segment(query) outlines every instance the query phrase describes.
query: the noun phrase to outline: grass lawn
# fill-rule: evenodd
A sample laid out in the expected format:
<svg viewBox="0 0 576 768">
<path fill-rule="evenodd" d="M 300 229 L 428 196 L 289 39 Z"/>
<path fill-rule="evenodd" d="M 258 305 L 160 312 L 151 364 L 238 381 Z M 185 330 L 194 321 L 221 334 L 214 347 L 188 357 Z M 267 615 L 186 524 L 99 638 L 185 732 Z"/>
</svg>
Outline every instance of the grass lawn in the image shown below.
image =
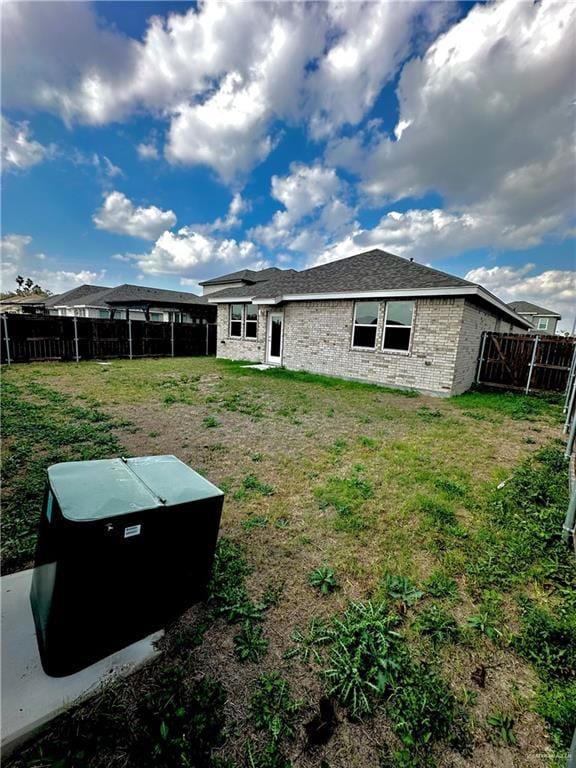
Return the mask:
<svg viewBox="0 0 576 768">
<path fill-rule="evenodd" d="M 127 455 L 173 453 L 227 491 L 211 600 L 190 610 L 166 635 L 161 661 L 67 715 L 42 740 L 13 759 L 14 766 L 162 766 L 376 768 L 383 766 L 562 766 L 576 715 L 576 610 L 574 561 L 559 540 L 569 495 L 560 441 L 561 406 L 540 398 L 476 392 L 444 400 L 281 370 L 251 371 L 235 363 L 198 358 L 16 366 L 3 370 L 3 570 L 7 572 L 31 566 L 46 466 L 57 461 Z"/>
</svg>

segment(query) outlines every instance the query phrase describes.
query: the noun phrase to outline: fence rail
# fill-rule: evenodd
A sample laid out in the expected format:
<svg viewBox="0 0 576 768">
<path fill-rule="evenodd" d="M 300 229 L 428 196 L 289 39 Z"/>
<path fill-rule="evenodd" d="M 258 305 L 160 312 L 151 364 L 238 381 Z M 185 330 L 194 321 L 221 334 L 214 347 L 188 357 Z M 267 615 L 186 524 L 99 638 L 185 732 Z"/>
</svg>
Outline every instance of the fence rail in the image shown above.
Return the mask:
<svg viewBox="0 0 576 768">
<path fill-rule="evenodd" d="M 561 337 L 485 332 L 482 338 L 478 363 L 476 382 L 491 386 L 527 392 L 536 391 L 552 391 L 565 392 L 575 352 L 575 339 Z"/>
<path fill-rule="evenodd" d="M 194 324 L 59 317 L 17 315 L 4 313 L 0 325 L 0 349 L 3 362 L 9 363 L 125 358 L 131 359 L 145 357 L 178 356 L 202 356 L 216 354 L 216 324 Z"/>
</svg>

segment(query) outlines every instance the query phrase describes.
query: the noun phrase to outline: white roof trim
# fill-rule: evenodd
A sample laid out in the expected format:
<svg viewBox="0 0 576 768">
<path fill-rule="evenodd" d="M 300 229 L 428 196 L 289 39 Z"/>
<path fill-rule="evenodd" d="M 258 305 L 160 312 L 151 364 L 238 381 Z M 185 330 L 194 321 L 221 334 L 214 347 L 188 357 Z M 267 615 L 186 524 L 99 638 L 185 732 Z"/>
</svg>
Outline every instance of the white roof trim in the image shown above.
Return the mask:
<svg viewBox="0 0 576 768">
<path fill-rule="evenodd" d="M 273 297 L 258 298 L 248 297 L 233 297 L 209 299 L 212 303 L 235 303 L 250 302 L 256 305 L 275 305 L 282 302 L 327 300 L 404 298 L 415 297 L 471 296 L 476 295 L 497 308 L 517 324 L 521 326 L 530 326 L 530 322 L 516 313 L 504 303 L 486 291 L 482 286 L 474 285 L 457 287 L 447 287 L 416 289 L 395 289 L 391 290 L 320 293 L 285 294 Z"/>
<path fill-rule="evenodd" d="M 216 297 L 212 298 L 209 293 L 206 297 L 208 299 L 208 303 L 216 304 L 223 303 L 227 304 L 248 303 L 262 303 L 254 301 L 252 296 L 233 297 L 229 297 L 221 298 Z M 269 302 L 263 302 L 266 303 L 271 303 Z"/>
</svg>

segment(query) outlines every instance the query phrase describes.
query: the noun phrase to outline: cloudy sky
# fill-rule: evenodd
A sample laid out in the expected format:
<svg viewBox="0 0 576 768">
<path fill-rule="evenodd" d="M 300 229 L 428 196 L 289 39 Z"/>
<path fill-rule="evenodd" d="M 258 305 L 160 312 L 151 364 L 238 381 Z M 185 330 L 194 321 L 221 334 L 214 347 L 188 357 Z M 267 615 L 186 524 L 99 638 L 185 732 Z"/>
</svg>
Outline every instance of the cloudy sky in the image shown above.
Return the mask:
<svg viewBox="0 0 576 768">
<path fill-rule="evenodd" d="M 3 142 L 2 261 L 4 289 L 21 272 L 55 292 L 86 282 L 109 285 L 127 282 L 195 291 L 199 280 L 237 269 L 273 265 L 300 268 L 379 247 L 479 282 L 506 300 L 527 299 L 562 312 L 564 328 L 572 325 L 575 299 L 575 160 L 573 148 L 576 68 L 576 3 L 506 0 L 497 3 L 405 2 L 336 3 L 178 2 L 3 2 L 2 7 L 2 136 Z"/>
</svg>

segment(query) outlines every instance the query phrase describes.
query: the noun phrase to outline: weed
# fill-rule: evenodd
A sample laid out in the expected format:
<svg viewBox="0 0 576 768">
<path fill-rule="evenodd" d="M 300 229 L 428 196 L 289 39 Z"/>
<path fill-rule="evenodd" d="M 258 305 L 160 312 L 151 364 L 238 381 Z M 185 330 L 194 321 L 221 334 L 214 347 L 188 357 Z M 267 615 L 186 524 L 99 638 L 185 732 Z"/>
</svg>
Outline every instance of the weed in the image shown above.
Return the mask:
<svg viewBox="0 0 576 768">
<path fill-rule="evenodd" d="M 315 495 L 321 508 L 332 507 L 338 514 L 334 524 L 335 529 L 340 531 L 357 532 L 366 527 L 366 522 L 360 515 L 365 502 L 374 495 L 373 486 L 362 478 L 358 471 L 353 471 L 350 476 L 345 478 L 335 477 L 328 478 L 326 484 L 315 489 Z"/>
<path fill-rule="evenodd" d="M 159 431 L 152 431 L 148 433 L 148 436 L 151 438 L 159 437 L 160 433 Z"/>
<path fill-rule="evenodd" d="M 421 613 L 416 620 L 414 626 L 420 633 L 429 637 L 435 647 L 438 647 L 445 644 L 458 642 L 460 638 L 460 631 L 453 617 L 448 614 L 436 605 L 432 605 Z"/>
<path fill-rule="evenodd" d="M 374 448 L 378 446 L 378 441 L 373 438 L 366 436 L 358 436 L 358 442 L 361 447 L 370 448 Z"/>
<path fill-rule="evenodd" d="M 320 663 L 320 655 L 318 647 L 327 644 L 330 640 L 332 635 L 326 624 L 322 620 L 315 617 L 310 622 L 308 629 L 305 633 L 298 629 L 293 631 L 291 637 L 295 645 L 284 654 L 285 658 L 297 657 L 304 663 L 308 663 L 312 658 L 316 663 Z"/>
<path fill-rule="evenodd" d="M 408 607 L 413 606 L 424 594 L 421 590 L 417 589 L 415 584 L 407 577 L 401 575 L 390 573 L 386 573 L 383 578 L 381 586 L 383 594 L 387 597 Z"/>
<path fill-rule="evenodd" d="M 221 735 L 225 720 L 224 712 L 225 692 L 219 683 L 208 678 L 188 682 L 181 667 L 171 666 L 162 668 L 152 679 L 149 691 L 139 707 L 138 737 L 132 750 L 138 765 L 162 768 L 167 765 L 177 768 L 188 768 L 192 765 L 207 768 L 212 764 L 211 758 L 212 750 L 222 742 Z"/>
<path fill-rule="evenodd" d="M 251 531 L 258 528 L 265 528 L 268 524 L 268 518 L 264 516 L 252 516 L 242 522 L 242 528 L 246 531 Z"/>
<path fill-rule="evenodd" d="M 260 452 L 256 452 L 251 456 L 251 460 L 256 463 L 261 462 L 263 458 L 263 454 Z"/>
<path fill-rule="evenodd" d="M 279 529 L 285 529 L 289 527 L 289 521 L 287 518 L 281 517 L 282 518 L 278 518 L 275 522 L 275 527 Z"/>
<path fill-rule="evenodd" d="M 261 599 L 261 603 L 267 608 L 278 605 L 285 586 L 284 582 L 277 584 L 268 584 L 263 593 Z"/>
<path fill-rule="evenodd" d="M 443 417 L 443 413 L 439 410 L 434 410 L 424 406 L 417 409 L 416 414 L 423 420 L 427 422 L 432 422 Z"/>
<path fill-rule="evenodd" d="M 560 749 L 566 748 L 570 745 L 574 730 L 574 723 L 576 723 L 576 681 L 567 682 L 555 681 L 552 683 L 545 683 L 541 685 L 537 693 L 535 710 L 546 720 L 554 744 Z"/>
<path fill-rule="evenodd" d="M 425 594 L 435 598 L 443 598 L 452 597 L 457 594 L 458 589 L 456 581 L 442 570 L 438 570 L 432 573 L 424 585 Z"/>
<path fill-rule="evenodd" d="M 215 428 L 219 426 L 220 426 L 220 422 L 218 420 L 215 416 L 209 415 L 204 418 L 202 423 L 205 428 Z"/>
<path fill-rule="evenodd" d="M 492 729 L 490 733 L 490 740 L 497 745 L 501 745 L 512 746 L 517 744 L 517 740 L 513 730 L 515 722 L 513 718 L 508 714 L 498 711 L 489 714 L 486 718 L 486 723 Z"/>
<path fill-rule="evenodd" d="M 237 500 L 241 500 L 247 496 L 251 492 L 264 496 L 270 496 L 274 494 L 275 490 L 273 486 L 269 484 L 261 482 L 254 474 L 248 474 L 242 479 L 240 488 L 235 497 Z"/>
<path fill-rule="evenodd" d="M 321 595 L 327 595 L 335 591 L 339 588 L 339 585 L 333 569 L 327 566 L 321 566 L 314 570 L 309 576 L 309 584 L 318 590 Z"/>
<path fill-rule="evenodd" d="M 265 731 L 271 738 L 274 743 L 287 739 L 293 738 L 295 734 L 294 719 L 301 705 L 292 698 L 288 682 L 277 672 L 273 671 L 261 675 L 257 681 L 256 688 L 251 698 L 250 705 L 250 718 L 256 728 Z"/>
<path fill-rule="evenodd" d="M 520 655 L 532 664 L 545 680 L 561 679 L 566 680 L 576 680 L 576 618 L 572 616 L 562 619 L 555 617 L 526 598 L 520 599 L 522 631 L 513 641 L 513 645 Z"/>
<path fill-rule="evenodd" d="M 468 489 L 464 484 L 451 480 L 443 478 L 437 478 L 434 482 L 435 487 L 444 493 L 448 498 L 452 499 L 461 498 L 467 495 Z"/>
<path fill-rule="evenodd" d="M 258 662 L 263 658 L 268 648 L 269 642 L 263 635 L 262 626 L 249 620 L 245 620 L 241 630 L 234 638 L 235 656 L 242 662 L 247 661 Z"/>
<path fill-rule="evenodd" d="M 261 404 L 255 401 L 256 396 L 249 392 L 236 392 L 223 398 L 218 402 L 223 409 L 233 412 L 238 412 L 248 416 L 255 420 L 260 419 L 265 415 Z"/>
</svg>

